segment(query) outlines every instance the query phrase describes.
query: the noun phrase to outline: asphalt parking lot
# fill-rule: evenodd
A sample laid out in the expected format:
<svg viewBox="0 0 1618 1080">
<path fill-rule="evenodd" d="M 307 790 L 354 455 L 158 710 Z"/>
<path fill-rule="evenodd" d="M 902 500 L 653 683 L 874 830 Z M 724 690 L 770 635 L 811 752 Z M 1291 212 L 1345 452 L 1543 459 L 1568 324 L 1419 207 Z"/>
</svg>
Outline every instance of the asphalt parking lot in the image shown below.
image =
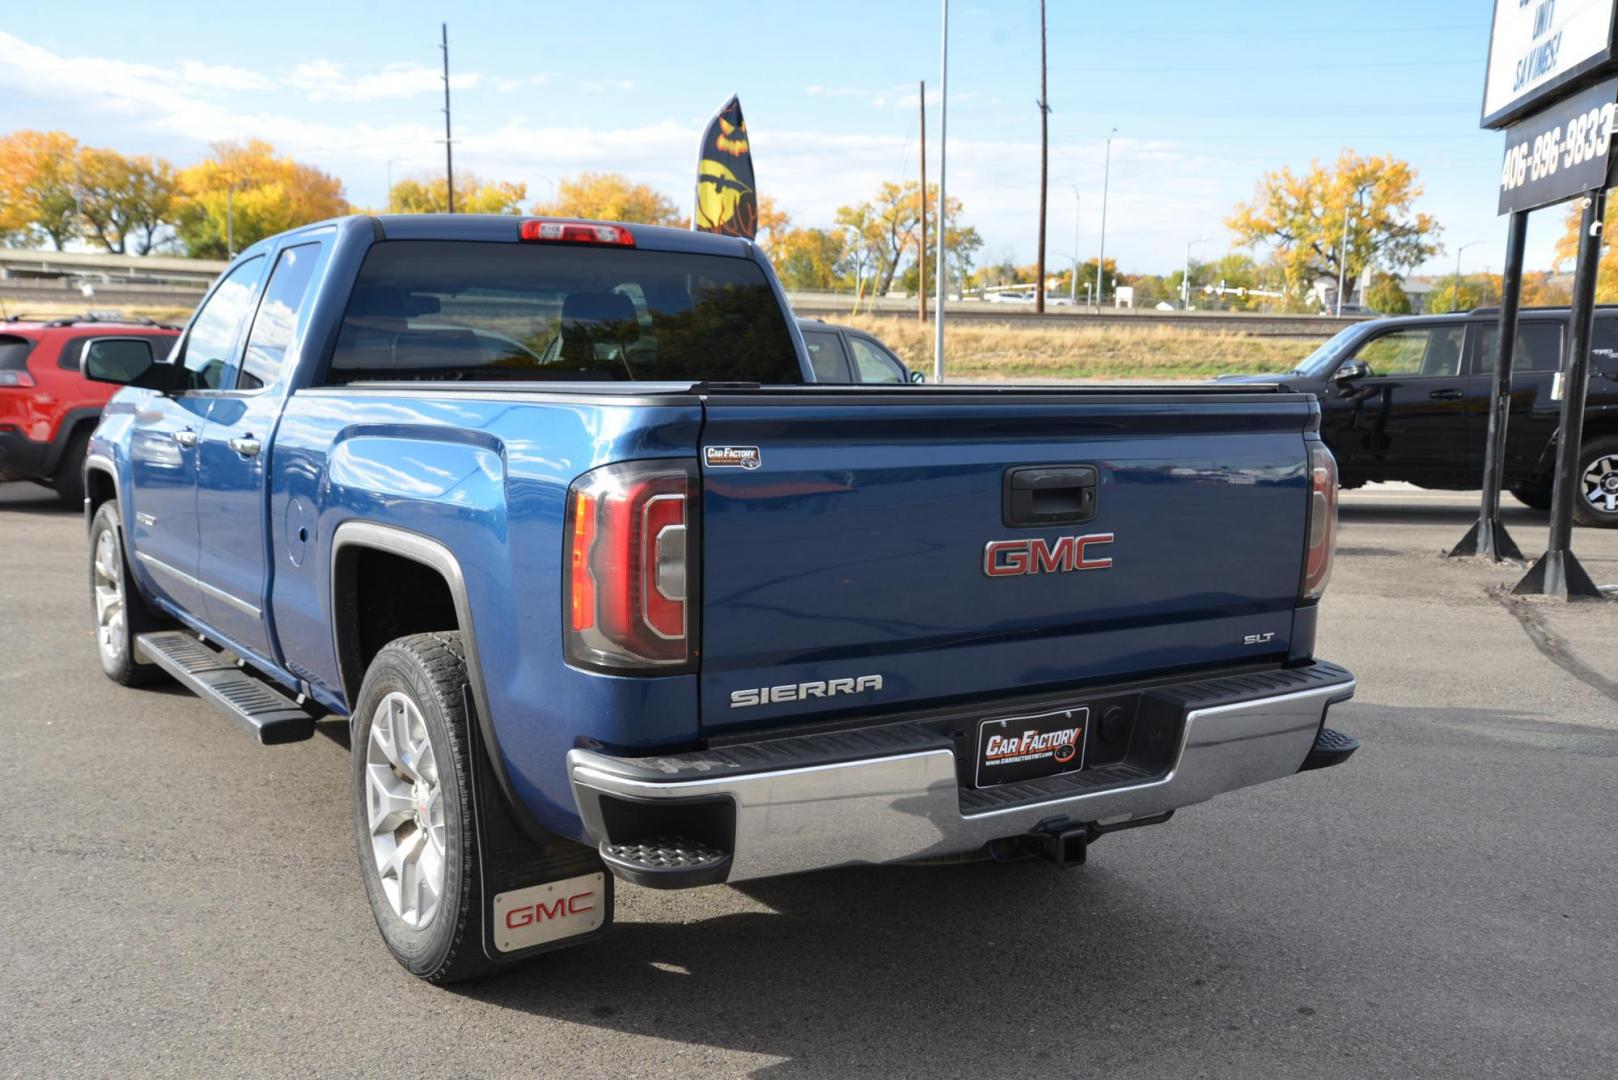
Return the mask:
<svg viewBox="0 0 1618 1080">
<path fill-rule="evenodd" d="M 1521 571 L 1439 559 L 1475 513 L 1473 498 L 1386 488 L 1347 496 L 1335 579 L 1323 610 L 1319 654 L 1356 669 L 1360 696 L 1332 714 L 1365 748 L 1346 766 L 1226 796 L 1157 827 L 1103 839 L 1079 871 L 1036 864 L 854 869 L 672 894 L 621 886 L 615 935 L 464 990 L 417 984 L 392 962 L 376 936 L 356 872 L 341 733 L 263 750 L 182 691 L 124 691 L 100 675 L 89 630 L 83 523 L 39 488 L 0 484 L 0 822 L 0 1072 L 25 1076 L 376 1074 L 652 1076 L 1612 1076 L 1618 1045 L 1618 604 L 1516 603 L 1497 594 Z M 1618 533 L 1578 529 L 1574 546 L 1598 582 L 1618 582 Z M 1543 548 L 1546 517 L 1512 505 L 1506 522 L 1526 552 Z"/>
</svg>

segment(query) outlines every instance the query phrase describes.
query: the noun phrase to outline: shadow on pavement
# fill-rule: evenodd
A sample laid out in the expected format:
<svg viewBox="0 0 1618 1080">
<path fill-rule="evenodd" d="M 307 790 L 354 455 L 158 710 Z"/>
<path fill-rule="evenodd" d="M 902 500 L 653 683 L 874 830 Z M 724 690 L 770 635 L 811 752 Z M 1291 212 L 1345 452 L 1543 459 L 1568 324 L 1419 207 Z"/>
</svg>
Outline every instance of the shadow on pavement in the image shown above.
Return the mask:
<svg viewBox="0 0 1618 1080">
<path fill-rule="evenodd" d="M 1103 864 L 1069 872 L 1038 863 L 847 869 L 748 883 L 735 887 L 773 912 L 741 913 L 693 923 L 619 923 L 604 941 L 578 953 L 564 953 L 463 991 L 468 997 L 525 1013 L 691 1044 L 693 1073 L 708 1047 L 786 1058 L 764 1072 L 773 1076 L 824 1075 L 853 1065 L 876 1076 L 993 1074 L 1012 1066 L 1035 1073 L 1061 1070 L 1080 1045 L 1091 1069 L 1139 1055 L 1131 1037 L 1121 1031 L 1137 1008 L 1153 1015 L 1173 998 L 1175 1011 L 1203 1012 L 1214 995 L 1207 983 L 1226 969 L 1264 963 L 1261 944 L 1247 927 L 1211 925 L 1208 916 L 1143 890 Z M 1156 958 L 1150 971 L 1139 968 L 1143 948 Z"/>
</svg>

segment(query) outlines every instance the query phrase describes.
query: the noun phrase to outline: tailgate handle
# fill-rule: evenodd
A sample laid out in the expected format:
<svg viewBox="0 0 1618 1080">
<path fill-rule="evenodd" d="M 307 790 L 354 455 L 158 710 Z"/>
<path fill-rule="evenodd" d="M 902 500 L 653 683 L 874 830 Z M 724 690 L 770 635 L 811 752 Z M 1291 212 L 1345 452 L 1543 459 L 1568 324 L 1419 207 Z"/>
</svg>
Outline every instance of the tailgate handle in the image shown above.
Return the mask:
<svg viewBox="0 0 1618 1080">
<path fill-rule="evenodd" d="M 1097 467 L 1089 465 L 1066 466 L 1025 466 L 1006 470 L 1003 487 L 1003 523 L 1010 527 L 1033 527 L 1088 522 L 1095 516 L 1098 494 Z"/>
</svg>

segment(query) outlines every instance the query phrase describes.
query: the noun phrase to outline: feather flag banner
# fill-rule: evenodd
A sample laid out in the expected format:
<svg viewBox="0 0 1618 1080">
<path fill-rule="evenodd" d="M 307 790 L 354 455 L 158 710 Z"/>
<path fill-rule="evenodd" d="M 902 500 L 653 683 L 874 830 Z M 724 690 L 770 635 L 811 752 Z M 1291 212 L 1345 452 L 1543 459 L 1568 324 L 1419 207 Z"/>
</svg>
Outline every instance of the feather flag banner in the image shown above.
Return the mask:
<svg viewBox="0 0 1618 1080">
<path fill-rule="evenodd" d="M 748 134 L 738 97 L 734 96 L 714 115 L 703 136 L 700 152 L 693 229 L 753 239 L 758 227 L 758 204 Z"/>
</svg>

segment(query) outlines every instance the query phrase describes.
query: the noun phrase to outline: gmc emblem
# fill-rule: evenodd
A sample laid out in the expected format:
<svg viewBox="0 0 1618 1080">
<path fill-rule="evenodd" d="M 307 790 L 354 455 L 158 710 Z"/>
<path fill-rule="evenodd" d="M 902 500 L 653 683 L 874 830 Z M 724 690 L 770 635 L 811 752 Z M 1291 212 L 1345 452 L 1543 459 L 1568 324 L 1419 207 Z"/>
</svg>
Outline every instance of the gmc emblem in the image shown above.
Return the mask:
<svg viewBox="0 0 1618 1080">
<path fill-rule="evenodd" d="M 548 919 L 554 920 L 586 913 L 595 910 L 594 891 L 586 891 L 565 897 L 557 897 L 550 906 L 542 902 L 512 909 L 506 913 L 505 924 L 508 929 L 516 929 L 532 925 Z"/>
<path fill-rule="evenodd" d="M 1091 554 L 1090 548 L 1111 544 L 1115 538 L 1112 532 L 1063 537 L 1051 543 L 1039 538 L 991 541 L 985 547 L 983 568 L 984 574 L 991 577 L 1014 576 L 1111 568 L 1113 561 L 1111 557 Z"/>
</svg>

